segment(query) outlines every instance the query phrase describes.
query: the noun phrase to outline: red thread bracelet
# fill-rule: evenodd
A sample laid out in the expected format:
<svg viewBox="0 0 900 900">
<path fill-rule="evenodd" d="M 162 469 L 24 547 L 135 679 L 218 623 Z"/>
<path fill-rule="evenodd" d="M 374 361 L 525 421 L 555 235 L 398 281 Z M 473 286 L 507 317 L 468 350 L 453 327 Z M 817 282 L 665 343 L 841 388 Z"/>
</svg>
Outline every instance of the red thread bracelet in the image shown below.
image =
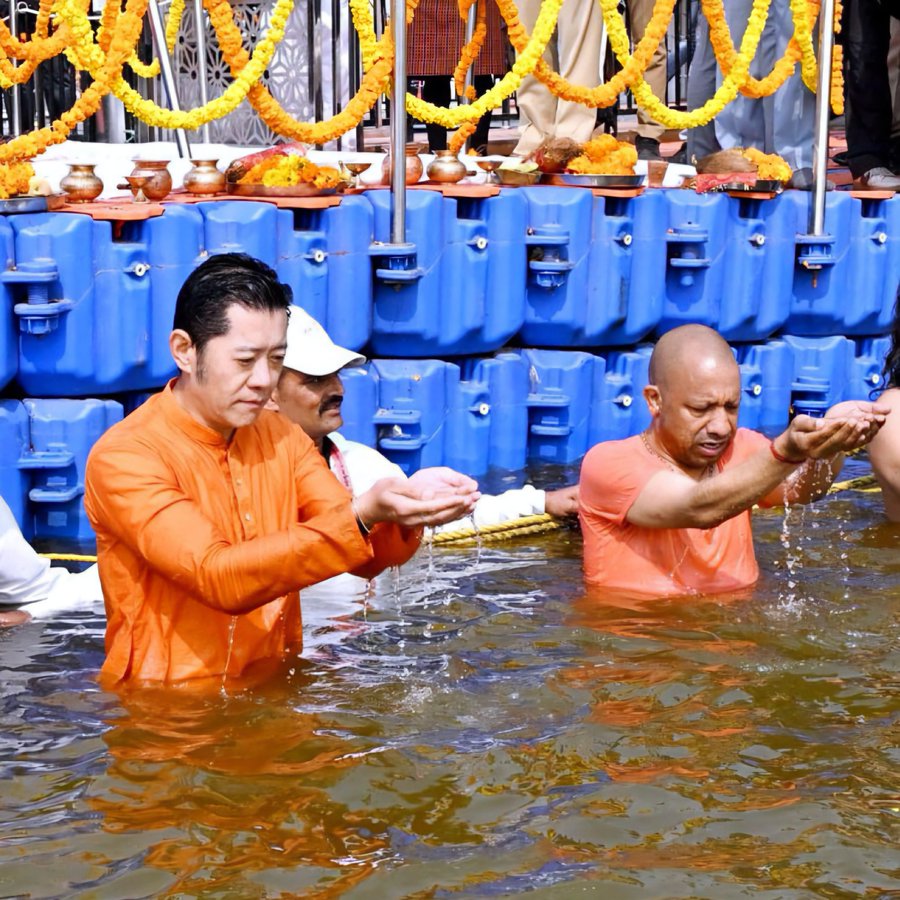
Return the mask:
<svg viewBox="0 0 900 900">
<path fill-rule="evenodd" d="M 774 441 L 770 441 L 769 448 L 772 455 L 778 462 L 793 465 L 799 465 L 806 461 L 806 458 L 797 460 L 789 458 L 784 456 L 777 451 L 774 445 Z"/>
</svg>

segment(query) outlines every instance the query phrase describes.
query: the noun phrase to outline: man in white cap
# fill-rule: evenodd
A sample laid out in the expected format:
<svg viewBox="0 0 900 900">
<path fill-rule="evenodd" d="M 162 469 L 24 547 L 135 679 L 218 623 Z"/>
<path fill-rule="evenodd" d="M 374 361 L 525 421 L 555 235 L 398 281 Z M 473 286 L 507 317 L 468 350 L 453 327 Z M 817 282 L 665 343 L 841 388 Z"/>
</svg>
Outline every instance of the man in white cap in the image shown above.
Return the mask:
<svg viewBox="0 0 900 900">
<path fill-rule="evenodd" d="M 340 373 L 344 368 L 360 366 L 367 360 L 364 356 L 334 344 L 322 326 L 301 308 L 293 305 L 289 319 L 286 351 L 282 373 L 271 402 L 289 419 L 300 426 L 321 450 L 335 476 L 355 495 L 362 493 L 380 478 L 402 475 L 402 469 L 375 449 L 343 437 L 338 431 L 343 423 L 341 409 L 344 393 Z M 557 516 L 574 515 L 577 511 L 577 485 L 553 491 L 544 491 L 528 485 L 496 496 L 484 495 L 477 501 L 473 514 L 466 519 L 444 525 L 442 529 L 481 527 L 529 515 L 548 513 Z"/>
</svg>

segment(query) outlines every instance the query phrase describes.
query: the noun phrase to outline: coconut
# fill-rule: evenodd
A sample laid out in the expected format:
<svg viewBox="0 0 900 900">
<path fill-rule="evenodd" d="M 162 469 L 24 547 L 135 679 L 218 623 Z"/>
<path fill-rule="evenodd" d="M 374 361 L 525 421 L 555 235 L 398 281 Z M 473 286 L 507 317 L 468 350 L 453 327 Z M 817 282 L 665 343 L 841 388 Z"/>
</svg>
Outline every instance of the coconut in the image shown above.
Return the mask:
<svg viewBox="0 0 900 900">
<path fill-rule="evenodd" d="M 696 170 L 698 174 L 722 174 L 744 172 L 756 172 L 757 166 L 745 157 L 741 148 L 734 148 L 726 150 L 718 151 L 701 158 L 696 164 Z"/>
<path fill-rule="evenodd" d="M 546 138 L 533 154 L 533 158 L 539 169 L 545 173 L 558 173 L 563 172 L 570 161 L 581 154 L 581 144 L 569 138 Z"/>
</svg>

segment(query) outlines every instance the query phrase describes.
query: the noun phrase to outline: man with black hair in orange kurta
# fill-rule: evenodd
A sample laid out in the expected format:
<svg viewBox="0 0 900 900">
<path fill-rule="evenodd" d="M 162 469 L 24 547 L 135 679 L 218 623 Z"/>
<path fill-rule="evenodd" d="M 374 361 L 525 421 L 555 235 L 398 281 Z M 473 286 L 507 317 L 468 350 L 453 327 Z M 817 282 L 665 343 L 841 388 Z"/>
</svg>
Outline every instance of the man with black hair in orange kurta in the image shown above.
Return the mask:
<svg viewBox="0 0 900 900">
<path fill-rule="evenodd" d="M 298 427 L 265 407 L 281 373 L 291 292 L 267 265 L 238 253 L 211 257 L 188 277 L 178 297 L 169 347 L 180 373 L 165 389 L 107 432 L 92 449 L 87 467 L 84 505 L 97 535 L 98 563 L 107 611 L 106 656 L 100 679 L 107 684 L 138 680 L 163 681 L 240 676 L 279 660 L 302 644 L 299 589 L 345 571 L 369 577 L 407 560 L 417 549 L 422 527 L 450 521 L 470 511 L 478 497 L 477 484 L 450 469 L 426 469 L 409 479 L 383 479 L 356 499 L 334 478 L 310 439 Z"/>
</svg>

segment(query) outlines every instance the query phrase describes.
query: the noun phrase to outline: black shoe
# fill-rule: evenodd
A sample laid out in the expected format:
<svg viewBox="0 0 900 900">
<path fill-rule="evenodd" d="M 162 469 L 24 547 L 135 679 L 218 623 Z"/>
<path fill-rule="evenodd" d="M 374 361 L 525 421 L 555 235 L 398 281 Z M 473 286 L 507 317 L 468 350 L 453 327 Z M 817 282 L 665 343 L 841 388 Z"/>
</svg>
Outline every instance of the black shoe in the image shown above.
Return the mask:
<svg viewBox="0 0 900 900">
<path fill-rule="evenodd" d="M 831 157 L 833 162 L 837 165 L 843 167 L 848 166 L 849 162 L 849 156 L 847 151 L 843 151 L 836 153 Z"/>
<path fill-rule="evenodd" d="M 635 147 L 637 151 L 638 160 L 661 160 L 659 140 L 637 136 L 635 139 Z"/>
<path fill-rule="evenodd" d="M 673 155 L 669 157 L 667 161 L 674 164 L 687 164 L 687 156 L 686 143 L 684 143 Z"/>
<path fill-rule="evenodd" d="M 792 189 L 807 191 L 813 191 L 815 182 L 813 169 L 809 167 L 803 167 L 793 172 L 791 179 L 787 182 L 786 187 Z M 826 179 L 826 191 L 834 190 L 834 184 Z"/>
</svg>

